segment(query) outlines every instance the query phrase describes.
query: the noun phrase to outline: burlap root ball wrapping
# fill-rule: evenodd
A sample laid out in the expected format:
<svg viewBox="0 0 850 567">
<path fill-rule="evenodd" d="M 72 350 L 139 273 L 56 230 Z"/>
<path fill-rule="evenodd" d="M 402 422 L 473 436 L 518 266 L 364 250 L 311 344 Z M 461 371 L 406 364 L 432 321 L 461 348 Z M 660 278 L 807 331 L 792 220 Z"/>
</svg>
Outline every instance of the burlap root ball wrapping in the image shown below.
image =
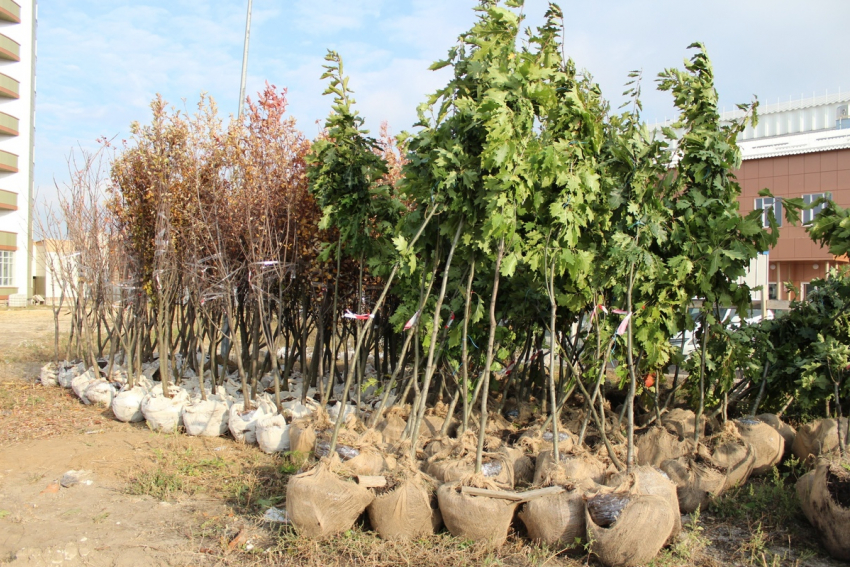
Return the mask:
<svg viewBox="0 0 850 567">
<path fill-rule="evenodd" d="M 677 494 L 680 511 L 684 513 L 693 513 L 698 507 L 704 510 L 712 498 L 719 496 L 723 492 L 726 480 L 726 476 L 719 471 L 702 463 L 697 463 L 687 457 L 667 460 L 660 467 L 677 487 Z"/>
<path fill-rule="evenodd" d="M 661 419 L 664 427 L 674 434 L 678 436 L 680 440 L 693 439 L 695 431 L 696 416 L 693 411 L 685 409 L 676 408 L 662 415 Z M 704 415 L 700 419 L 700 432 L 701 438 L 704 434 L 706 419 Z"/>
<path fill-rule="evenodd" d="M 291 522 L 300 535 L 319 539 L 349 530 L 374 498 L 374 493 L 350 481 L 343 480 L 329 468 L 339 463 L 334 456 L 331 460 L 323 460 L 312 470 L 292 477 L 288 483 L 286 506 Z"/>
<path fill-rule="evenodd" d="M 755 418 L 771 426 L 783 437 L 785 444 L 785 453 L 786 455 L 790 454 L 797 433 L 794 427 L 784 422 L 775 414 L 760 414 Z"/>
<path fill-rule="evenodd" d="M 552 451 L 543 451 L 538 455 L 536 468 L 534 476 L 534 486 L 546 486 L 552 483 L 547 479 L 557 472 L 562 472 L 567 479 L 580 483 L 587 480 L 600 483 L 604 480 L 605 466 L 596 457 L 589 453 L 568 454 L 559 452 L 560 463 L 561 467 L 556 470 Z"/>
<path fill-rule="evenodd" d="M 777 430 L 768 424 L 756 419 L 738 419 L 735 423 L 742 439 L 751 445 L 754 451 L 754 459 L 752 475 L 760 475 L 768 473 L 782 460 L 785 450 L 785 440 Z"/>
<path fill-rule="evenodd" d="M 653 426 L 645 433 L 637 438 L 636 444 L 637 450 L 637 464 L 658 467 L 666 460 L 679 458 L 688 454 L 692 451 L 693 443 L 692 439 L 679 440 L 679 438 L 662 427 Z"/>
<path fill-rule="evenodd" d="M 674 524 L 668 541 L 672 541 L 682 530 L 681 516 L 676 485 L 667 474 L 657 468 L 649 466 L 639 466 L 634 468 L 632 475 L 634 479 L 631 483 L 633 491 L 641 494 L 659 496 L 665 499 L 670 507 L 674 517 Z M 607 483 L 610 487 L 627 486 L 630 476 L 625 473 L 620 473 L 611 477 Z"/>
<path fill-rule="evenodd" d="M 667 501 L 662 496 L 635 494 L 631 494 L 630 499 L 614 524 L 607 528 L 596 525 L 586 510 L 587 535 L 591 551 L 607 567 L 631 567 L 645 564 L 655 557 L 668 539 L 674 526 L 674 515 Z"/>
<path fill-rule="evenodd" d="M 850 476 L 836 465 L 832 465 L 822 461 L 816 468 L 799 479 L 796 485 L 796 490 L 803 511 L 809 521 L 819 533 L 823 543 L 830 555 L 834 558 L 850 562 L 850 507 L 846 501 L 843 505 L 835 500 L 829 490 L 830 483 L 850 483 Z"/>
<path fill-rule="evenodd" d="M 752 446 L 741 439 L 735 431 L 735 436 L 723 435 L 709 441 L 712 448 L 710 460 L 711 464 L 725 472 L 726 479 L 724 485 L 726 490 L 743 484 L 750 477 L 755 461 L 755 452 Z"/>
<path fill-rule="evenodd" d="M 496 547 L 504 545 L 518 503 L 508 500 L 462 494 L 460 490 L 460 484 L 455 482 L 441 485 L 437 491 L 440 510 L 446 527 L 453 536 L 475 541 L 483 542 Z"/>
<path fill-rule="evenodd" d="M 392 490 L 376 497 L 367 509 L 371 525 L 381 537 L 388 540 L 407 541 L 435 533 L 442 524 L 442 517 L 436 501 L 435 490 L 418 475 L 404 480 Z"/>
<path fill-rule="evenodd" d="M 837 421 L 831 418 L 814 421 L 801 427 L 798 431 L 792 446 L 792 454 L 802 461 L 836 452 L 838 447 L 838 436 Z M 842 418 L 841 423 L 842 438 L 846 437 L 847 427 L 847 418 Z"/>
<path fill-rule="evenodd" d="M 579 490 L 570 490 L 558 494 L 541 497 L 527 502 L 519 513 L 519 517 L 527 528 L 530 539 L 552 545 L 567 546 L 574 545 L 577 539 L 584 539 L 586 531 L 584 498 Z"/>
</svg>

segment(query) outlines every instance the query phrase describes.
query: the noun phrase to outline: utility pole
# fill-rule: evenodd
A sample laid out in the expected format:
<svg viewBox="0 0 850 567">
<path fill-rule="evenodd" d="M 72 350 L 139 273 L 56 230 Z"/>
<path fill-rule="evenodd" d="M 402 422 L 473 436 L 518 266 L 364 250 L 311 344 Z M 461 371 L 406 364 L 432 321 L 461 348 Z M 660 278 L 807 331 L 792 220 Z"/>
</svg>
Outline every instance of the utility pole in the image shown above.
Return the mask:
<svg viewBox="0 0 850 567">
<path fill-rule="evenodd" d="M 245 96 L 246 81 L 248 54 L 249 48 L 250 29 L 252 9 L 252 0 L 248 0 L 246 21 L 244 43 L 242 67 L 241 75 L 238 114 L 238 118 L 241 119 L 246 97 Z"/>
</svg>

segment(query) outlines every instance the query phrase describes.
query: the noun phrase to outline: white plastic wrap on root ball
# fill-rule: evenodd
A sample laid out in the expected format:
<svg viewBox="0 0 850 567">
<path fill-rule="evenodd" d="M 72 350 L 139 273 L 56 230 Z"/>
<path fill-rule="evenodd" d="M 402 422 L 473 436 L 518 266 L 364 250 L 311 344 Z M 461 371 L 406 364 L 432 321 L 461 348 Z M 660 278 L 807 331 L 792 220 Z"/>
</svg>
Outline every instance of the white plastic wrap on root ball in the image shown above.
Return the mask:
<svg viewBox="0 0 850 567">
<path fill-rule="evenodd" d="M 99 378 L 97 376 L 93 370 L 88 370 L 72 379 L 71 383 L 71 387 L 76 395 L 86 404 L 90 404 L 90 401 L 85 397 L 85 392 L 90 384 Z"/>
<path fill-rule="evenodd" d="M 114 387 L 107 381 L 102 379 L 98 379 L 91 382 L 85 391 L 85 396 L 89 403 L 104 407 L 110 407 L 116 392 Z"/>
<path fill-rule="evenodd" d="M 58 384 L 57 376 L 58 376 L 54 363 L 49 363 L 42 367 L 40 375 L 40 381 L 42 385 L 46 387 L 55 386 Z"/>
<path fill-rule="evenodd" d="M 72 380 L 79 375 L 75 373 L 74 368 L 63 368 L 65 369 L 60 369 L 57 375 L 57 381 L 59 385 L 65 388 L 71 388 Z"/>
<path fill-rule="evenodd" d="M 214 396 L 207 400 L 197 400 L 184 406 L 182 414 L 183 423 L 187 433 L 194 436 L 219 437 L 228 431 L 229 403 L 221 400 Z"/>
<path fill-rule="evenodd" d="M 332 421 L 336 421 L 338 418 L 340 410 L 340 403 L 335 404 L 335 405 L 328 407 L 327 411 L 328 415 Z M 346 404 L 343 416 L 343 422 L 347 421 L 355 416 L 355 406 L 351 404 Z"/>
<path fill-rule="evenodd" d="M 262 451 L 266 453 L 271 453 L 287 451 L 290 447 L 289 426 L 286 422 L 283 416 L 278 414 L 261 418 L 257 423 L 256 428 L 256 435 L 257 441 Z"/>
<path fill-rule="evenodd" d="M 293 400 L 281 403 L 284 414 L 289 416 L 294 420 L 305 418 L 313 414 L 319 407 L 314 400 L 308 398 L 306 405 L 301 404 L 300 400 Z"/>
<path fill-rule="evenodd" d="M 244 403 L 240 401 L 233 404 L 230 408 L 228 424 L 229 429 L 235 440 L 242 443 L 251 444 L 257 444 L 256 430 L 256 426 L 259 419 L 272 415 L 276 412 L 273 407 L 262 401 L 255 405 L 253 410 L 247 411 L 244 410 Z"/>
<path fill-rule="evenodd" d="M 144 416 L 141 410 L 141 403 L 148 392 L 144 387 L 137 386 L 130 389 L 122 390 L 113 398 L 112 405 L 112 409 L 115 416 L 119 421 L 126 422 L 139 422 L 144 420 Z"/>
<path fill-rule="evenodd" d="M 171 398 L 160 396 L 149 395 L 144 398 L 141 405 L 141 409 L 149 428 L 154 431 L 174 432 L 182 423 L 182 410 L 187 401 L 187 396 L 185 392 L 181 391 L 181 393 Z"/>
</svg>

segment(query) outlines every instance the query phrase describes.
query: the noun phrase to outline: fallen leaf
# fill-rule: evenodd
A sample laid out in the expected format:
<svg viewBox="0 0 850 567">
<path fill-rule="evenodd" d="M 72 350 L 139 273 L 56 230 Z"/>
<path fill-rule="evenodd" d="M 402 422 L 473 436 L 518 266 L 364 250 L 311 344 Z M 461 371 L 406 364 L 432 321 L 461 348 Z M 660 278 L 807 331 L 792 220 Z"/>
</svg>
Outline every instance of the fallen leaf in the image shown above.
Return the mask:
<svg viewBox="0 0 850 567">
<path fill-rule="evenodd" d="M 229 542 L 228 547 L 231 550 L 235 549 L 243 544 L 248 541 L 248 536 L 245 529 L 243 527 L 233 539 Z"/>
</svg>

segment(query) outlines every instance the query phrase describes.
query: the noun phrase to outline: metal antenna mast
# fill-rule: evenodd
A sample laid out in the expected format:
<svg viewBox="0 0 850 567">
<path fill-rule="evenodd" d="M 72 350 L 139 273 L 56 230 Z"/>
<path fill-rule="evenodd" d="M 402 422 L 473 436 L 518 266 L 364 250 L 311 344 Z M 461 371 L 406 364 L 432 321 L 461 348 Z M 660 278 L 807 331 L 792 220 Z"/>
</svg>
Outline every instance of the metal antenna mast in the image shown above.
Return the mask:
<svg viewBox="0 0 850 567">
<path fill-rule="evenodd" d="M 245 102 L 245 95 L 247 67 L 248 55 L 249 47 L 250 29 L 252 9 L 252 0 L 248 0 L 244 44 L 241 76 L 238 114 L 238 118 L 241 118 Z"/>
</svg>

